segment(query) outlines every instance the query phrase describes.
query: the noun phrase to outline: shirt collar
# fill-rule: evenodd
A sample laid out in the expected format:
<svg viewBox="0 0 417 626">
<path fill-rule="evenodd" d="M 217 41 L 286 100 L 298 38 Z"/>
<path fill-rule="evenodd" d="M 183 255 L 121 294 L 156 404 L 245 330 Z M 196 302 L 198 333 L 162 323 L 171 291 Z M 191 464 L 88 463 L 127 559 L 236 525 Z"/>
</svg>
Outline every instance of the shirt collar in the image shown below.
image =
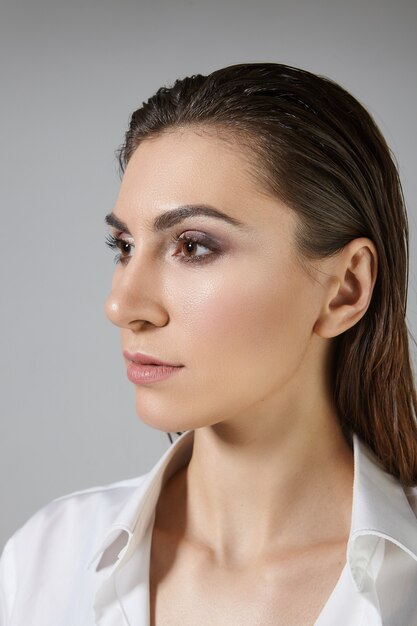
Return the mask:
<svg viewBox="0 0 417 626">
<path fill-rule="evenodd" d="M 176 439 L 149 472 L 143 476 L 141 481 L 127 501 L 119 514 L 101 540 L 87 564 L 89 570 L 97 558 L 102 554 L 102 558 L 107 560 L 118 558 L 117 565 L 126 560 L 137 545 L 142 540 L 155 509 L 161 490 L 170 477 L 190 461 L 194 438 L 194 430 L 187 430 Z M 122 545 L 121 551 L 116 555 L 112 549 L 115 544 L 119 549 Z M 125 535 L 124 540 L 121 541 L 121 534 Z"/>
<path fill-rule="evenodd" d="M 386 471 L 374 453 L 357 435 L 353 433 L 354 467 L 353 500 L 351 528 L 347 551 L 347 558 L 354 583 L 357 590 L 362 591 L 365 575 L 370 573 L 373 578 L 377 572 L 372 570 L 372 560 L 379 538 L 389 540 L 417 561 L 417 518 L 410 505 L 403 487 L 398 479 Z"/>
<path fill-rule="evenodd" d="M 386 472 L 373 452 L 354 432 L 352 436 L 354 460 L 353 498 L 351 528 L 347 548 L 347 559 L 355 589 L 360 592 L 363 588 L 367 574 L 375 578 L 378 569 L 373 562 L 373 558 L 377 552 L 376 547 L 381 538 L 392 542 L 417 561 L 417 520 L 401 484 L 395 477 Z M 192 452 L 194 437 L 194 430 L 187 430 L 173 442 L 149 473 L 144 475 L 125 505 L 104 536 L 86 566 L 90 568 L 100 555 L 119 569 L 130 556 L 142 539 L 154 513 L 161 490 L 170 477 L 189 462 Z M 114 547 L 122 548 L 116 555 Z"/>
</svg>

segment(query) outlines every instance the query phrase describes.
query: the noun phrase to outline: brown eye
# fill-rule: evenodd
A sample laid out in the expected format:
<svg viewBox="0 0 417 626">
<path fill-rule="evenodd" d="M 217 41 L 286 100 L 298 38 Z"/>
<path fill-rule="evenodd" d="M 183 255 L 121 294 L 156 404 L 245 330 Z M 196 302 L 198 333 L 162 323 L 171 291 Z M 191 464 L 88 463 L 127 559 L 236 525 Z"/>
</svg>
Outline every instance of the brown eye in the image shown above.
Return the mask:
<svg viewBox="0 0 417 626">
<path fill-rule="evenodd" d="M 189 234 L 185 233 L 180 236 L 175 238 L 175 242 L 179 243 L 179 248 L 181 254 L 174 256 L 179 256 L 181 260 L 188 262 L 198 262 L 205 261 L 207 257 L 210 257 L 215 253 L 214 246 L 207 237 L 200 234 Z M 208 253 L 204 253 L 204 250 L 208 251 Z"/>
<path fill-rule="evenodd" d="M 119 249 L 120 253 L 115 255 L 114 260 L 116 264 L 120 262 L 124 263 L 130 258 L 132 250 L 134 247 L 133 243 L 130 243 L 129 241 L 122 239 L 118 236 L 117 237 L 109 233 L 106 237 L 106 245 L 113 250 Z"/>
<path fill-rule="evenodd" d="M 193 241 L 185 241 L 183 242 L 182 242 L 184 253 L 185 251 L 186 256 L 188 255 L 193 256 L 193 254 L 192 253 L 197 251 L 198 246 L 197 242 Z"/>
<path fill-rule="evenodd" d="M 130 256 L 132 245 L 126 241 L 119 239 L 117 245 L 119 248 L 121 252 L 122 256 Z"/>
</svg>

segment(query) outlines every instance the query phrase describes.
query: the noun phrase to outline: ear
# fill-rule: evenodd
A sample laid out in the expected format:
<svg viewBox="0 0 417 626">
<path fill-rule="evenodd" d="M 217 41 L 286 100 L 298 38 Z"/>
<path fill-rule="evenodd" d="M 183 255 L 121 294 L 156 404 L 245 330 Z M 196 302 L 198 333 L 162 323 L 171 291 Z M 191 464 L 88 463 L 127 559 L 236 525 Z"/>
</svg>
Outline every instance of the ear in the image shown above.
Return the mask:
<svg viewBox="0 0 417 626">
<path fill-rule="evenodd" d="M 315 333 L 324 338 L 331 338 L 339 335 L 357 323 L 364 315 L 370 303 L 377 274 L 377 252 L 375 246 L 369 238 L 357 238 L 348 243 L 336 257 L 330 258 L 331 272 L 320 313 L 313 329 Z"/>
</svg>

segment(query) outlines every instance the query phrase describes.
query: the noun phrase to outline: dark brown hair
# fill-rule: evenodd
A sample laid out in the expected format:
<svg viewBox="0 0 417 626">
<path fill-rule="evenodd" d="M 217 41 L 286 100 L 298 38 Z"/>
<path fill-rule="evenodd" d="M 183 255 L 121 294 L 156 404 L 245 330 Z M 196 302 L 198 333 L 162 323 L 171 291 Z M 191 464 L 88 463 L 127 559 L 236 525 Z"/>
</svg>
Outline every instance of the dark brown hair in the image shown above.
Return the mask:
<svg viewBox="0 0 417 626">
<path fill-rule="evenodd" d="M 364 316 L 352 327 L 336 338 L 333 366 L 333 393 L 336 408 L 345 436 L 354 431 L 372 449 L 387 470 L 406 485 L 417 484 L 417 402 L 410 357 L 406 316 L 408 277 L 408 224 L 401 186 L 395 162 L 383 137 L 369 113 L 352 95 L 331 80 L 294 67 L 273 63 L 252 63 L 229 66 L 206 75 L 195 75 L 178 80 L 170 87 L 162 87 L 132 115 L 124 143 L 117 153 L 122 174 L 138 143 L 167 131 L 189 126 L 235 139 L 247 147 L 255 159 L 255 175 L 267 191 L 282 200 L 298 214 L 300 224 L 296 239 L 303 259 L 316 259 L 335 254 L 354 238 L 367 236 L 374 242 L 378 255 L 378 273 L 370 305 Z"/>
</svg>

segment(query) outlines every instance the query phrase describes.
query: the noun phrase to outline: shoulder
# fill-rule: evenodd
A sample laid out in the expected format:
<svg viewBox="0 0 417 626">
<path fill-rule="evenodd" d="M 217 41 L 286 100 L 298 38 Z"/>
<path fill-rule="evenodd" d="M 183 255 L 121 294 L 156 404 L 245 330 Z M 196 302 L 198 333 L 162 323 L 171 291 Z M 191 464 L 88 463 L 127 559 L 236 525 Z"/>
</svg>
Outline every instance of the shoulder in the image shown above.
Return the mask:
<svg viewBox="0 0 417 626">
<path fill-rule="evenodd" d="M 34 532 L 44 531 L 53 532 L 55 528 L 65 525 L 68 532 L 73 526 L 78 532 L 84 528 L 95 524 L 106 526 L 117 514 L 129 497 L 145 478 L 147 474 L 103 485 L 91 487 L 71 492 L 55 498 L 44 505 L 31 515 L 25 523 L 12 536 L 17 540 L 24 538 L 29 532 L 32 537 Z"/>
<path fill-rule="evenodd" d="M 116 518 L 129 498 L 147 475 L 137 477 L 72 492 L 54 499 L 37 510 L 8 540 L 0 557 L 0 623 L 8 624 L 11 614 L 16 615 L 16 624 L 27 623 L 29 613 L 33 624 L 57 623 L 63 624 L 63 614 L 74 603 L 74 611 L 87 614 L 91 603 L 89 593 L 90 582 L 87 569 L 88 560 L 94 547 Z M 70 617 L 64 624 L 80 623 Z"/>
<path fill-rule="evenodd" d="M 45 557 L 45 547 L 51 553 L 58 550 L 62 555 L 64 545 L 85 547 L 95 541 L 97 537 L 104 533 L 123 507 L 126 501 L 145 478 L 146 474 L 140 476 L 111 483 L 79 490 L 60 496 L 50 501 L 34 512 L 27 520 L 9 539 L 4 549 L 8 554 L 13 551 L 16 559 L 23 562 L 29 557 L 34 560 Z"/>
<path fill-rule="evenodd" d="M 417 518 L 417 485 L 413 486 L 404 487 L 404 491 L 410 506 Z"/>
</svg>

